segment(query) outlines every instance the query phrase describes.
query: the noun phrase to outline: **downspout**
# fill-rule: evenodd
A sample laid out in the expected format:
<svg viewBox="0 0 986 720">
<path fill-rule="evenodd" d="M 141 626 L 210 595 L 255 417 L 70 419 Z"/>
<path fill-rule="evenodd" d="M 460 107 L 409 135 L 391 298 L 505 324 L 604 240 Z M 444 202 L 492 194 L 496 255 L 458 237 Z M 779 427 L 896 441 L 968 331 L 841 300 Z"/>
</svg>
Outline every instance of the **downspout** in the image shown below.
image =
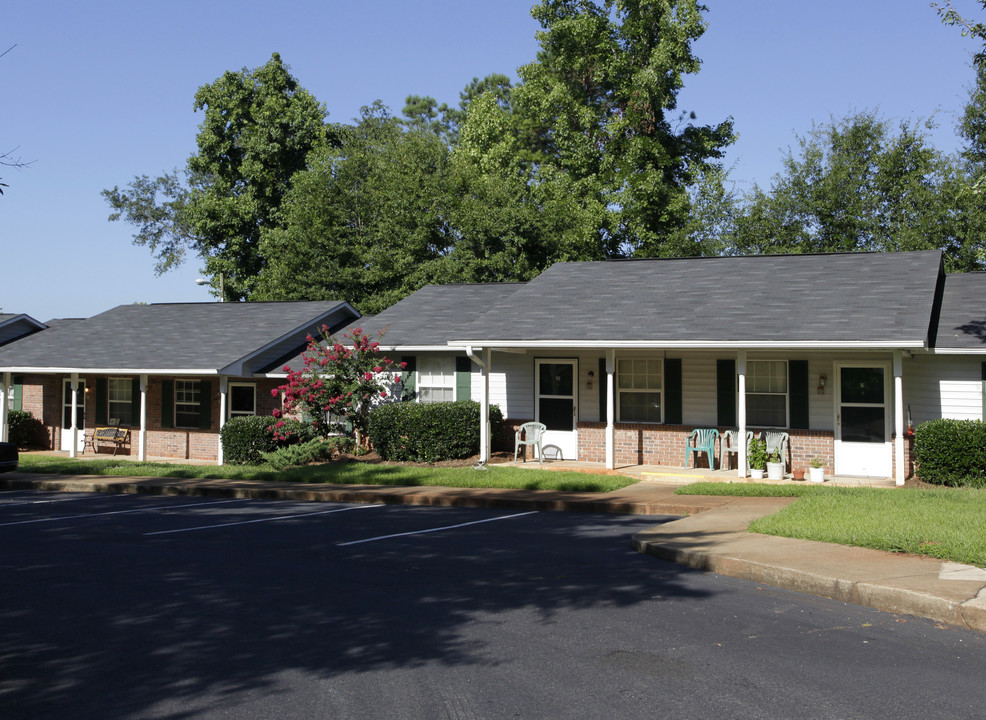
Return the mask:
<svg viewBox="0 0 986 720">
<path fill-rule="evenodd" d="M 894 394 L 894 426 L 895 440 L 894 444 L 895 458 L 895 486 L 903 486 L 905 482 L 904 453 L 904 409 L 902 379 L 902 350 L 895 350 L 893 356 Z"/>
<path fill-rule="evenodd" d="M 222 438 L 222 431 L 226 421 L 227 412 L 228 376 L 220 376 L 220 407 L 219 430 L 217 455 L 218 465 L 222 466 L 224 462 Z"/>
<path fill-rule="evenodd" d="M 5 442 L 9 440 L 8 400 L 10 391 L 12 378 L 11 373 L 5 372 L 2 376 L 2 382 L 0 382 L 0 442 Z"/>
<path fill-rule="evenodd" d="M 480 457 L 479 461 L 481 465 L 487 463 L 490 457 L 489 395 L 489 376 L 491 360 L 490 355 L 490 350 L 486 348 L 485 359 L 476 354 L 473 347 L 466 346 L 466 355 L 481 368 L 482 388 L 480 399 Z M 476 349 L 483 353 L 482 348 Z"/>
<path fill-rule="evenodd" d="M 747 358 L 745 349 L 737 352 L 737 360 L 736 364 L 738 383 L 737 413 L 738 429 L 738 436 L 737 471 L 738 477 L 743 478 L 747 477 L 747 444 L 746 440 L 747 428 L 746 388 Z"/>
</svg>

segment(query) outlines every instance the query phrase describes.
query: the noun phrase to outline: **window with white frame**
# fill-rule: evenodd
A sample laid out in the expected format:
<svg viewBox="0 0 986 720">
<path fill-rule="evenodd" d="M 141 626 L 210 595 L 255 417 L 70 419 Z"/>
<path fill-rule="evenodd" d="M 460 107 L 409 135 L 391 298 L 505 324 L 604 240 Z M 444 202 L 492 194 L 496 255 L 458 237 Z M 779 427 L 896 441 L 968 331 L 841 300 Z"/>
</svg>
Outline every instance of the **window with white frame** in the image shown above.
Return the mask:
<svg viewBox="0 0 986 720">
<path fill-rule="evenodd" d="M 746 393 L 747 412 L 746 417 L 747 425 L 758 427 L 788 427 L 788 369 L 786 361 L 769 360 L 755 360 L 747 362 Z"/>
<path fill-rule="evenodd" d="M 419 402 L 428 403 L 455 401 L 455 357 L 419 357 L 417 371 L 417 392 Z"/>
<path fill-rule="evenodd" d="M 201 395 L 201 382 L 196 380 L 175 380 L 175 428 L 198 428 L 200 424 L 201 413 L 200 409 Z"/>
<path fill-rule="evenodd" d="M 626 358 L 617 360 L 617 399 L 616 404 L 619 422 L 654 423 L 661 423 L 663 418 L 663 362 L 659 359 L 637 358 Z"/>
<path fill-rule="evenodd" d="M 133 409 L 133 381 L 129 378 L 107 378 L 107 416 L 111 421 L 118 420 L 121 426 L 134 426 Z"/>
<path fill-rule="evenodd" d="M 229 417 L 251 416 L 256 414 L 256 385 L 252 383 L 229 383 L 228 389 L 229 393 Z"/>
</svg>

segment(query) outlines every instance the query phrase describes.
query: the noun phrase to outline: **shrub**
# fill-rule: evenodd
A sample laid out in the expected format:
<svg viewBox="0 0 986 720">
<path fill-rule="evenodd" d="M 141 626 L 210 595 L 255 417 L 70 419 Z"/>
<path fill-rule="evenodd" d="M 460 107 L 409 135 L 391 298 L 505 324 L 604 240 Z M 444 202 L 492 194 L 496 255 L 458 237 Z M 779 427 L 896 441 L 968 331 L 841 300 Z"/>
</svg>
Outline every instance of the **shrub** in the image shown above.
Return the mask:
<svg viewBox="0 0 986 720">
<path fill-rule="evenodd" d="M 369 434 L 374 447 L 381 457 L 388 460 L 432 462 L 469 457 L 478 453 L 480 445 L 480 404 L 474 400 L 426 404 L 404 402 L 381 406 L 375 409 L 369 416 Z M 491 437 L 500 432 L 503 420 L 499 406 L 490 406 Z"/>
<path fill-rule="evenodd" d="M 224 462 L 230 464 L 260 464 L 263 460 L 261 452 L 272 452 L 281 447 L 311 440 L 314 436 L 311 427 L 296 420 L 288 419 L 282 421 L 291 432 L 291 436 L 285 440 L 279 440 L 273 435 L 271 427 L 280 420 L 269 416 L 244 416 L 230 419 L 223 427 L 220 435 L 223 449 Z"/>
<path fill-rule="evenodd" d="M 15 443 L 19 448 L 38 447 L 47 447 L 47 434 L 42 423 L 29 412 L 21 410 L 9 410 L 8 417 L 10 442 Z"/>
<path fill-rule="evenodd" d="M 294 466 L 306 465 L 330 458 L 337 451 L 352 449 L 355 443 L 354 439 L 346 437 L 331 437 L 324 440 L 317 438 L 301 443 L 281 447 L 271 452 L 261 452 L 260 454 L 264 461 L 275 470 L 281 470 Z"/>
<path fill-rule="evenodd" d="M 919 425 L 916 431 L 913 452 L 919 477 L 927 483 L 956 486 L 986 487 L 986 425 L 980 421 L 974 420 L 937 419 Z"/>
</svg>

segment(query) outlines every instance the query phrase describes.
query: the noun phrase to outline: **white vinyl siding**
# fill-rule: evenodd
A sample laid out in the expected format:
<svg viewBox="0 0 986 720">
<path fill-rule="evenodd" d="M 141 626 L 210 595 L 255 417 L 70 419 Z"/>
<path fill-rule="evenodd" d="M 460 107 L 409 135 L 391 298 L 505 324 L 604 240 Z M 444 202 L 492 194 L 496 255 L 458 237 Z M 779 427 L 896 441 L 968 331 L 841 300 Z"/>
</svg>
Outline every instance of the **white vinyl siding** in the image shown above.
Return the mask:
<svg viewBox="0 0 986 720">
<path fill-rule="evenodd" d="M 936 418 L 983 420 L 982 363 L 986 358 L 982 357 L 942 356 L 917 356 L 904 361 L 904 374 L 905 418 L 908 405 L 915 425 Z"/>
</svg>

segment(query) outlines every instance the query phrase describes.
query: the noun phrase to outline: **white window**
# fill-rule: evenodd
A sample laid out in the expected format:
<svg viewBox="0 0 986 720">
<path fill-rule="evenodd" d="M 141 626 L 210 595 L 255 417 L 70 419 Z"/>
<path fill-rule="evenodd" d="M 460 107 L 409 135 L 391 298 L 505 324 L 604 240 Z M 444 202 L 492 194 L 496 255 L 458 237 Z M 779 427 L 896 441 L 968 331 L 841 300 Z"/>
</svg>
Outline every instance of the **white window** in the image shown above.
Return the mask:
<svg viewBox="0 0 986 720">
<path fill-rule="evenodd" d="M 659 359 L 635 358 L 618 359 L 617 366 L 617 403 L 618 421 L 638 423 L 661 423 L 663 416 L 662 398 L 663 386 L 663 362 Z"/>
<path fill-rule="evenodd" d="M 788 423 L 787 413 L 788 403 L 788 374 L 786 361 L 773 361 L 757 360 L 748 362 L 746 383 L 747 415 L 747 424 L 756 427 L 787 427 Z"/>
<path fill-rule="evenodd" d="M 418 361 L 418 368 L 417 389 L 419 402 L 428 403 L 451 401 L 455 400 L 455 357 L 420 357 Z"/>
<path fill-rule="evenodd" d="M 125 427 L 134 425 L 134 421 L 132 409 L 132 398 L 133 381 L 129 378 L 109 378 L 107 382 L 107 417 L 111 422 L 118 421 L 120 425 Z"/>
<path fill-rule="evenodd" d="M 248 416 L 256 415 L 256 388 L 255 384 L 249 383 L 229 383 L 228 389 L 229 391 L 229 417 Z"/>
<path fill-rule="evenodd" d="M 196 380 L 175 380 L 175 428 L 200 428 L 200 418 L 201 382 Z"/>
</svg>

